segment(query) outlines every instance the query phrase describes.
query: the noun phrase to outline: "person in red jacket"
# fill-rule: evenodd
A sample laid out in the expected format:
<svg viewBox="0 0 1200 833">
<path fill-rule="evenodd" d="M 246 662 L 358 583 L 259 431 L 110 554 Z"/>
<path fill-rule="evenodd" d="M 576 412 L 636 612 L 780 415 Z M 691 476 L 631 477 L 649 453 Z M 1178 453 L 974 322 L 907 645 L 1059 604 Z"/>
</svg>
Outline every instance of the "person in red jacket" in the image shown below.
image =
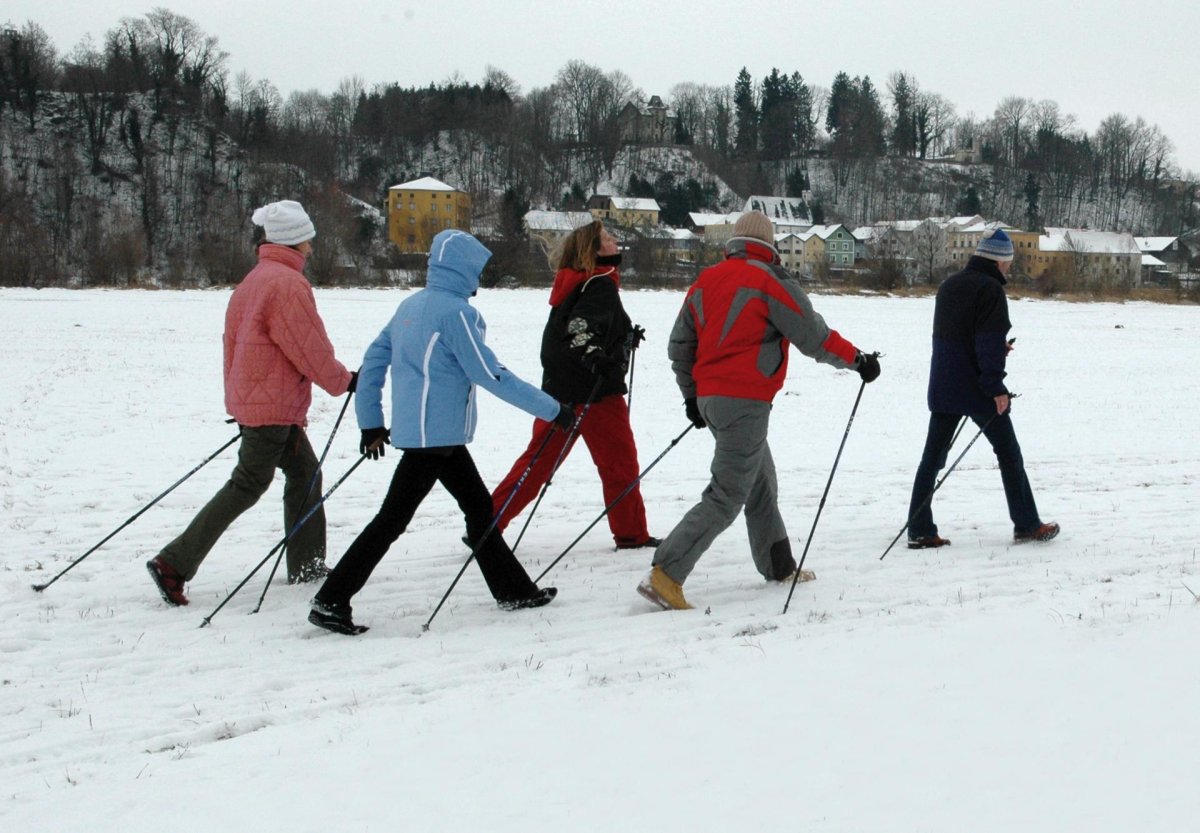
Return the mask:
<svg viewBox="0 0 1200 833">
<path fill-rule="evenodd" d="M 767 581 L 791 582 L 797 568 L 777 502 L 776 473 L 767 439 L 771 404 L 786 376 L 789 343 L 814 360 L 842 369 L 855 368 L 866 383 L 879 377 L 878 358 L 863 353 L 824 322 L 796 280 L 780 264 L 771 222 L 764 213 L 752 210 L 737 220 L 723 262 L 704 270 L 689 290 L 671 334 L 668 352 L 685 404 L 686 414 L 696 428 L 709 428 L 715 441 L 710 483 L 696 503 L 656 549 L 650 573 L 638 584 L 638 593 L 663 609 L 690 609 L 682 590 L 683 583 L 714 539 L 744 510 L 752 560 Z M 806 571 L 799 578 L 806 580 L 815 577 Z"/>
<path fill-rule="evenodd" d="M 620 300 L 619 248 L 616 240 L 599 220 L 575 229 L 550 258 L 557 272 L 549 300 L 551 311 L 542 336 L 541 357 L 543 372 L 542 390 L 561 402 L 570 403 L 577 417 L 588 409 L 571 441 L 582 435 L 600 476 L 605 506 L 610 504 L 639 477 L 639 464 L 627 406 L 625 377 L 632 352 L 643 331 L 634 327 Z M 568 434 L 554 431 L 552 423 L 539 419 L 534 422 L 530 443 L 491 495 L 501 532 L 533 500 L 551 475 L 555 461 L 566 456 L 563 450 Z M 648 534 L 645 506 L 639 486 L 635 486 L 607 513 L 608 522 L 618 550 L 658 546 L 660 540 Z M 532 462 L 532 467 L 518 490 L 516 485 Z"/>
<path fill-rule="evenodd" d="M 265 494 L 278 468 L 285 474 L 285 531 L 289 531 L 322 494 L 318 462 L 304 430 L 314 382 L 334 397 L 353 391 L 356 376 L 338 361 L 316 308 L 312 287 L 302 273 L 316 231 L 299 202 L 284 200 L 256 209 L 251 220 L 262 229 L 257 266 L 237 285 L 227 308 L 223 341 L 225 406 L 241 427 L 240 458 L 229 480 L 179 536 L 146 565 L 164 600 L 171 605 L 187 605 L 183 587 L 230 524 Z M 319 508 L 291 539 L 287 547 L 287 568 L 290 583 L 312 581 L 325 575 L 325 516 Z"/>
</svg>

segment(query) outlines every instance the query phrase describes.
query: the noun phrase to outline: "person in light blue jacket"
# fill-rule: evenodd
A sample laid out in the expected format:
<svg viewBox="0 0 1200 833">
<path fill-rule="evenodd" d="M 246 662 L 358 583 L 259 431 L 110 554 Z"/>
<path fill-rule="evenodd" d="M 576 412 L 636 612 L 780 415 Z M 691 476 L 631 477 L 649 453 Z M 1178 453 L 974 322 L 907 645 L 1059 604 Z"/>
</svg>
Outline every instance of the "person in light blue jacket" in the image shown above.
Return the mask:
<svg viewBox="0 0 1200 833">
<path fill-rule="evenodd" d="M 432 240 L 426 287 L 402 302 L 385 328 L 367 350 L 358 376 L 356 412 L 362 435 L 360 452 L 374 460 L 382 456 L 387 441 L 403 452 L 381 508 L 340 559 L 312 601 L 309 622 L 338 633 L 357 634 L 368 629 L 353 622 L 350 600 L 366 583 L 374 568 L 405 529 L 433 485 L 440 481 L 458 503 L 466 518 L 468 541 L 474 542 L 477 563 L 494 598 L 503 609 L 512 610 L 547 605 L 556 595 L 555 587 L 537 588 L 494 526 L 491 497 L 466 446 L 472 441 L 477 422 L 476 387 L 481 387 L 537 418 L 554 421 L 561 430 L 569 430 L 574 418 L 572 410 L 510 372 L 485 344 L 486 325 L 480 313 L 469 304 L 491 252 L 467 231 L 445 230 Z M 392 429 L 388 430 L 382 405 L 383 388 L 389 368 L 392 376 Z"/>
</svg>

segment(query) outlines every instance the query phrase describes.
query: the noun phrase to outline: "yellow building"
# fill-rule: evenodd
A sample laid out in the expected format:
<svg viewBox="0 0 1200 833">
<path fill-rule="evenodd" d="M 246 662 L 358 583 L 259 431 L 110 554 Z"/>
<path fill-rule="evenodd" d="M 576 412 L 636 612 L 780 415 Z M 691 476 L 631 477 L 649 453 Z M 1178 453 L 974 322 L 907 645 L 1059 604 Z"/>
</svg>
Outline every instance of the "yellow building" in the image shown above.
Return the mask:
<svg viewBox="0 0 1200 833">
<path fill-rule="evenodd" d="M 410 253 L 427 252 L 434 236 L 439 232 L 448 228 L 470 231 L 471 207 L 470 195 L 431 177 L 424 177 L 419 179 L 393 186 L 388 191 L 388 218 L 389 238 L 403 252 Z"/>
<path fill-rule="evenodd" d="M 1025 231 L 1005 229 L 1014 246 L 1014 267 L 1018 272 L 1034 278 L 1040 277 L 1046 270 L 1047 259 L 1045 254 L 1040 251 L 1039 239 L 1041 235 L 1039 231 Z"/>
</svg>

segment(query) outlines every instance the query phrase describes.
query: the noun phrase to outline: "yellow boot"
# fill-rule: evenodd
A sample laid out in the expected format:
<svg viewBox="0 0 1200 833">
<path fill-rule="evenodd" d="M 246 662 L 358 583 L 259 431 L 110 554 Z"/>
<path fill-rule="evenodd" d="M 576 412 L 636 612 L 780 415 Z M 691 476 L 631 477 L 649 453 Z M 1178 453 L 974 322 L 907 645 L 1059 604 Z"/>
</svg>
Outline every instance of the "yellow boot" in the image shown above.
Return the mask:
<svg viewBox="0 0 1200 833">
<path fill-rule="evenodd" d="M 650 572 L 642 579 L 637 588 L 638 593 L 651 602 L 665 610 L 681 610 L 692 609 L 692 605 L 688 603 L 684 596 L 681 584 L 673 580 L 658 566 L 654 566 Z"/>
</svg>

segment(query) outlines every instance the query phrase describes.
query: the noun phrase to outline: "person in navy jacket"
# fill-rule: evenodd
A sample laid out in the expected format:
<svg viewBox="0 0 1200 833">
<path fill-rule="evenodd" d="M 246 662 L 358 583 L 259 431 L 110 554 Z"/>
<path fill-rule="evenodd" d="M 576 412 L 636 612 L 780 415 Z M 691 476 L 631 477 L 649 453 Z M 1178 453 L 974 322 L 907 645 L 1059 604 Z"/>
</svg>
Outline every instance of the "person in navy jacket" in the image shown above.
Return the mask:
<svg viewBox="0 0 1200 833">
<path fill-rule="evenodd" d="M 389 441 L 403 452 L 381 508 L 340 559 L 312 601 L 310 622 L 338 633 L 357 634 L 367 629 L 352 622 L 350 602 L 395 540 L 404 532 L 420 504 L 436 482 L 442 482 L 465 514 L 469 541 L 476 542 L 476 559 L 493 596 L 501 607 L 508 610 L 545 605 L 555 597 L 555 588 L 538 589 L 492 524 L 492 501 L 466 446 L 473 438 L 477 420 L 476 387 L 481 387 L 532 415 L 569 429 L 573 421 L 573 411 L 509 371 L 485 344 L 486 325 L 480 313 L 469 304 L 491 252 L 466 231 L 445 230 L 432 240 L 426 287 L 405 300 L 365 353 L 357 386 L 356 413 L 362 436 L 360 451 L 373 459 L 383 455 L 383 444 Z M 389 369 L 392 377 L 392 430 L 386 428 L 382 402 L 382 390 Z"/>
<path fill-rule="evenodd" d="M 950 544 L 949 540 L 940 536 L 932 515 L 931 498 L 938 472 L 943 468 L 960 419 L 967 417 L 980 426 L 997 456 L 1016 543 L 1051 540 L 1060 531 L 1057 523 L 1043 523 L 1038 513 L 1011 418 L 1011 395 L 1004 383 L 1006 359 L 1012 343 L 1005 340 L 1011 326 L 1004 287 L 1014 256 L 1013 242 L 1001 228 L 986 233 L 964 269 L 943 281 L 936 295 L 928 401 L 931 414 L 923 455 L 914 480 L 909 509 L 908 547 L 912 549 L 935 548 Z"/>
</svg>

